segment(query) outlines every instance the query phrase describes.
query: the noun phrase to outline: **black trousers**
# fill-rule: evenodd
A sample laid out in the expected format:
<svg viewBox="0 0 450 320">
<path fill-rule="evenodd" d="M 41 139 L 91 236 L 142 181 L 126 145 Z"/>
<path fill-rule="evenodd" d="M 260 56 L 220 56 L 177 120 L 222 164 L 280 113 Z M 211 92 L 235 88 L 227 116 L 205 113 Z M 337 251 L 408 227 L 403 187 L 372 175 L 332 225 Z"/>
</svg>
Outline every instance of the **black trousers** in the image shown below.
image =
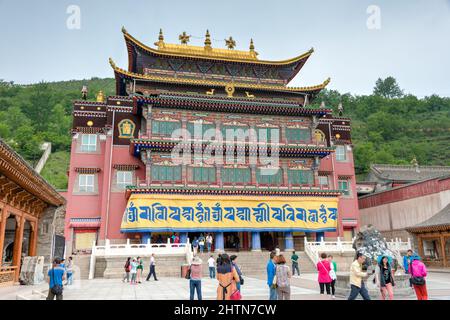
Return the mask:
<svg viewBox="0 0 450 320">
<path fill-rule="evenodd" d="M 331 292 L 334 297 L 335 294 L 335 286 L 336 280 L 332 280 L 331 285 Z"/>
<path fill-rule="evenodd" d="M 146 279 L 148 281 L 150 278 L 153 273 L 154 280 L 157 280 L 155 269 L 155 266 L 153 265 L 150 266 L 150 271 Z"/>
<path fill-rule="evenodd" d="M 319 283 L 320 287 L 320 294 L 324 294 L 324 290 L 326 287 L 326 291 L 329 296 L 330 294 L 330 285 L 332 284 L 328 283 Z"/>
</svg>

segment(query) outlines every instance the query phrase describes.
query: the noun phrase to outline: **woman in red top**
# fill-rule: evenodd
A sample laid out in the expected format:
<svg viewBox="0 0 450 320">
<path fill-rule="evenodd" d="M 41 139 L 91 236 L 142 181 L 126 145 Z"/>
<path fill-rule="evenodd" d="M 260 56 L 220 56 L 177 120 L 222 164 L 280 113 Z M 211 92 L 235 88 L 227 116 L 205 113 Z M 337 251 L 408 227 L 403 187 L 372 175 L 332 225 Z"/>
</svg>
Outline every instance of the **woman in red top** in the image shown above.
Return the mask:
<svg viewBox="0 0 450 320">
<path fill-rule="evenodd" d="M 330 263 L 327 259 L 327 254 L 322 252 L 320 261 L 317 264 L 318 276 L 318 280 L 320 288 L 320 295 L 324 294 L 324 289 L 326 288 L 327 295 L 330 295 L 330 288 L 332 280 L 329 274 L 330 270 L 331 270 Z"/>
</svg>

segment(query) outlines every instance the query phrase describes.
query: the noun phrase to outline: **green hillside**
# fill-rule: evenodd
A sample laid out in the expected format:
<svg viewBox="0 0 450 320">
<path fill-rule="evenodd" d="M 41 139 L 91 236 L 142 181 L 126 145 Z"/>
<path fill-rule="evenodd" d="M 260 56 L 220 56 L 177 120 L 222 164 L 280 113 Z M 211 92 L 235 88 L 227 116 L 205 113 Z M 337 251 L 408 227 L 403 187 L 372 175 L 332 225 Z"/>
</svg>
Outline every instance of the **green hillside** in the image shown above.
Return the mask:
<svg viewBox="0 0 450 320">
<path fill-rule="evenodd" d="M 393 78 L 378 79 L 372 95 L 359 96 L 325 89 L 315 101 L 315 106 L 320 105 L 321 101 L 337 110 L 338 103 L 342 102 L 344 109 L 344 115 L 352 119 L 352 135 L 355 148 L 355 166 L 358 177 L 363 177 L 372 163 L 408 164 L 415 155 L 421 165 L 450 165 L 450 98 L 435 95 L 421 99 L 410 94 L 404 95 Z M 89 80 L 78 80 L 49 83 L 41 83 L 25 86 L 0 81 L 0 136 L 34 166 L 42 154 L 39 145 L 46 140 L 52 143 L 53 153 L 41 174 L 58 189 L 67 189 L 67 171 L 69 160 L 71 138 L 70 131 L 72 123 L 72 101 L 81 97 L 81 89 L 83 85 L 89 86 L 89 99 L 95 99 L 95 94 L 102 89 L 106 96 L 115 93 L 114 79 L 93 78 Z"/>
</svg>

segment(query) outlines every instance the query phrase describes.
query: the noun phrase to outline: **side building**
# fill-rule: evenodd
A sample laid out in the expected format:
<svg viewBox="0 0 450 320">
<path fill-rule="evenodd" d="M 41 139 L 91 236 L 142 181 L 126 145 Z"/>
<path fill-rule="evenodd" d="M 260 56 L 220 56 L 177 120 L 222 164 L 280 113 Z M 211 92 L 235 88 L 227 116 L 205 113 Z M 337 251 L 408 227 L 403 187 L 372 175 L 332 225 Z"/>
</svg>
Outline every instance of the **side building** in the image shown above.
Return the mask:
<svg viewBox="0 0 450 320">
<path fill-rule="evenodd" d="M 299 72 L 313 51 L 285 61 L 259 60 L 252 41 L 248 52 L 235 50 L 232 40 L 227 41 L 228 49 L 212 48 L 210 34 L 206 33 L 204 46 L 187 45 L 188 38 L 180 37 L 182 44 L 167 44 L 161 31 L 155 48 L 147 47 L 123 29 L 128 55 L 128 70 L 121 69 L 110 59 L 116 80 L 116 95 L 103 99 L 100 94 L 96 102 L 84 100 L 74 102 L 73 138 L 70 163 L 66 231 L 68 250 L 75 253 L 89 252 L 93 242 L 102 243 L 107 239 L 114 243 L 122 243 L 129 238 L 132 242 L 165 241 L 175 231 L 183 241 L 211 232 L 215 236 L 214 249 L 241 248 L 251 250 L 272 249 L 277 245 L 286 250 L 302 250 L 303 238 L 316 239 L 339 236 L 351 238 L 359 224 L 349 119 L 333 117 L 330 108 L 313 108 L 308 105 L 330 81 L 315 86 L 295 88 L 286 86 Z"/>
</svg>

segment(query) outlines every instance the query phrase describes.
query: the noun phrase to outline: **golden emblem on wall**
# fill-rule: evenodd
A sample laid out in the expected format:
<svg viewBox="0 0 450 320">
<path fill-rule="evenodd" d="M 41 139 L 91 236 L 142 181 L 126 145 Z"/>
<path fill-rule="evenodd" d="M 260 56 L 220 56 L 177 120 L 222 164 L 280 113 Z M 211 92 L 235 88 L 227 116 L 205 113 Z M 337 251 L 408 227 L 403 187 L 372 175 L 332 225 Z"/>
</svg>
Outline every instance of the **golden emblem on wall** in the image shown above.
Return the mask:
<svg viewBox="0 0 450 320">
<path fill-rule="evenodd" d="M 233 97 L 234 91 L 235 93 L 235 88 L 233 84 L 228 84 L 225 86 L 225 90 L 228 96 L 229 97 Z"/>
<path fill-rule="evenodd" d="M 89 127 L 93 126 L 94 122 L 93 124 L 93 121 L 89 121 L 87 122 L 87 126 L 89 126 Z"/>
<path fill-rule="evenodd" d="M 134 137 L 135 126 L 134 122 L 128 119 L 123 119 L 125 120 L 120 121 L 118 125 L 119 133 L 119 138 L 125 138 L 129 139 Z"/>
<path fill-rule="evenodd" d="M 324 142 L 325 140 L 325 134 L 319 129 L 315 129 L 314 133 L 316 141 L 319 142 Z"/>
</svg>

